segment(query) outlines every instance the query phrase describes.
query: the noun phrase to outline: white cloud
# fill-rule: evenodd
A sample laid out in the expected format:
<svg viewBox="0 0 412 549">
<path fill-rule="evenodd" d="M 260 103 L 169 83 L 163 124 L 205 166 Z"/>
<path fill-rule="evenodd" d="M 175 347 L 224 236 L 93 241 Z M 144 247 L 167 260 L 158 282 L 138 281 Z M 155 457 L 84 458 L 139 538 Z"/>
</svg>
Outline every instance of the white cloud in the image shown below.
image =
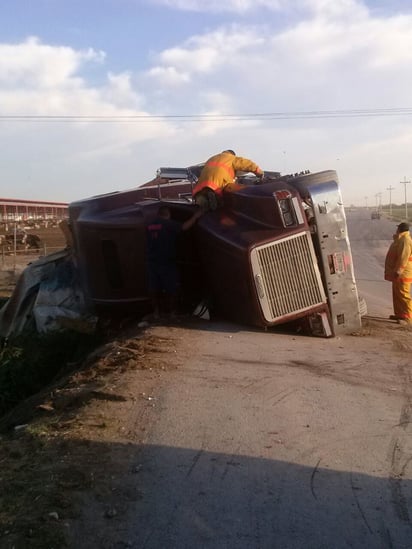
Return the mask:
<svg viewBox="0 0 412 549">
<path fill-rule="evenodd" d="M 132 76 L 130 72 L 127 72 L 116 74 L 109 72 L 108 74 L 106 87 L 102 91 L 102 96 L 107 103 L 119 108 L 124 108 L 128 110 L 141 108 L 141 105 L 144 100 L 142 95 L 137 93 L 133 88 L 132 83 Z"/>
<path fill-rule="evenodd" d="M 105 71 L 106 54 L 93 50 L 79 51 L 66 46 L 50 46 L 32 38 L 18 44 L 0 44 L 0 101 L 2 113 L 66 115 L 135 116 L 150 114 L 215 114 L 337 110 L 342 109 L 408 107 L 412 85 L 412 17 L 403 15 L 381 18 L 372 15 L 363 3 L 352 0 L 302 0 L 296 4 L 301 11 L 298 20 L 281 29 L 272 27 L 269 20 L 262 26 L 239 25 L 222 26 L 181 41 L 151 57 L 152 65 L 140 73 L 129 70 L 119 73 L 107 72 L 102 84 L 91 84 L 87 76 L 89 66 Z M 232 148 L 254 159 L 265 168 L 286 172 L 337 168 L 342 178 L 345 200 L 356 201 L 392 182 L 387 180 L 399 166 L 406 177 L 412 142 L 409 118 L 389 117 L 385 118 L 361 118 L 255 121 L 194 121 L 185 123 L 168 119 L 116 122 L 2 125 L 0 129 L 0 143 L 6 159 L 2 174 L 12 178 L 26 169 L 31 181 L 38 181 L 38 196 L 58 175 L 62 191 L 72 194 L 71 198 L 123 188 L 150 178 L 159 165 L 187 165 L 200 161 L 220 148 Z M 225 3 L 226 7 L 243 10 L 253 5 L 247 1 Z M 252 4 L 280 10 L 281 2 L 260 2 Z M 201 4 L 169 2 L 180 9 Z M 91 186 L 84 186 L 89 177 Z M 201 2 L 210 7 L 213 3 Z"/>
<path fill-rule="evenodd" d="M 326 19 L 338 19 L 341 23 L 346 17 L 352 20 L 364 19 L 368 15 L 368 11 L 364 3 L 357 0 L 302 0 L 296 4 L 300 4 L 305 7 L 316 16 Z"/>
<path fill-rule="evenodd" d="M 167 86 L 169 85 L 174 86 L 182 84 L 187 84 L 191 78 L 188 72 L 181 71 L 177 68 L 173 66 L 169 66 L 157 66 L 152 68 L 148 70 L 147 75 L 157 81 L 162 85 Z"/>
<path fill-rule="evenodd" d="M 202 35 L 192 36 L 181 45 L 162 51 L 157 57 L 158 65 L 150 70 L 147 74 L 156 76 L 164 71 L 175 71 L 176 74 L 185 75 L 184 83 L 192 79 L 192 75 L 200 73 L 217 73 L 221 67 L 226 65 L 231 66 L 241 55 L 261 49 L 265 44 L 265 38 L 257 29 L 233 25 L 229 27 L 223 27 Z"/>
<path fill-rule="evenodd" d="M 20 44 L 0 44 L 0 85 L 12 87 L 21 85 L 37 87 L 37 86 L 50 88 L 64 84 L 72 78 L 83 63 L 91 61 L 100 63 L 104 61 L 104 53 L 90 49 L 83 51 L 76 51 L 71 48 L 62 46 L 53 46 L 41 44 L 38 38 L 31 37 Z"/>
<path fill-rule="evenodd" d="M 412 16 L 399 16 L 385 19 L 371 18 L 362 6 L 355 10 L 350 20 L 348 10 L 346 19 L 335 18 L 336 11 L 331 19 L 315 16 L 274 35 L 268 28 L 263 29 L 235 26 L 221 28 L 199 36 L 193 36 L 180 45 L 161 52 L 157 59 L 156 71 L 161 72 L 162 68 L 186 75 L 185 84 L 192 83 L 186 90 L 199 89 L 231 93 L 235 100 L 231 109 L 244 109 L 246 104 L 253 105 L 253 97 L 259 97 L 260 110 L 284 110 L 289 105 L 292 110 L 362 107 L 373 105 L 382 106 L 409 104 L 409 86 L 400 90 L 392 81 L 394 73 L 399 74 L 403 82 L 409 82 L 411 77 L 410 64 L 412 57 Z M 312 2 L 312 7 L 319 9 L 330 2 Z M 341 10 L 348 9 L 354 2 L 342 2 Z"/>
<path fill-rule="evenodd" d="M 145 98 L 133 88 L 131 72 L 116 74 L 109 72 L 101 86 L 90 85 L 86 79 L 87 65 L 94 62 L 103 65 L 105 58 L 103 53 L 92 50 L 80 51 L 69 47 L 45 45 L 35 38 L 30 38 L 19 44 L 0 44 L 0 100 L 2 120 L 0 126 L 0 144 L 4 157 L 0 172 L 4 184 L 2 192 L 10 196 L 35 197 L 65 200 L 93 193 L 93 185 L 100 185 L 103 181 L 109 186 L 113 185 L 114 168 L 124 174 L 118 162 L 133 159 L 137 147 L 154 139 L 171 137 L 176 130 L 164 120 L 137 122 L 133 118 L 116 121 L 101 119 L 94 122 L 62 119 L 29 120 L 27 116 L 65 117 L 80 116 L 111 117 L 144 116 L 149 114 L 141 108 Z M 88 184 L 87 175 L 93 166 L 95 173 L 92 184 Z M 4 116 L 23 116 L 19 121 L 5 121 Z M 7 182 L 11 183 L 10 190 L 6 191 Z"/>
<path fill-rule="evenodd" d="M 218 0 L 148 0 L 149 3 L 165 6 L 171 9 L 186 11 L 201 12 L 245 14 L 256 11 L 260 9 L 264 9 L 276 12 L 286 12 L 295 13 L 303 11 L 318 15 L 322 15 L 329 18 L 334 17 L 342 18 L 346 15 L 352 16 L 354 13 L 358 16 L 362 15 L 368 11 L 362 2 L 355 0 L 249 0 L 228 0 L 224 1 Z"/>
<path fill-rule="evenodd" d="M 286 0 L 227 0 L 223 1 L 219 0 L 152 0 L 152 3 L 169 7 L 175 9 L 187 11 L 210 12 L 234 12 L 243 13 L 253 9 L 257 9 L 262 7 L 277 10 L 283 5 L 285 4 Z"/>
<path fill-rule="evenodd" d="M 199 36 L 193 36 L 181 44 L 159 53 L 156 67 L 169 67 L 189 75 L 184 91 L 168 96 L 168 108 L 185 108 L 190 112 L 215 113 L 293 111 L 404 107 L 409 105 L 412 85 L 412 17 L 405 15 L 378 17 L 372 15 L 364 3 L 348 0 L 304 0 L 296 3 L 305 16 L 283 29 L 274 31 L 269 24 L 260 28 L 236 26 L 218 28 Z M 374 193 L 379 186 L 388 184 L 385 174 L 392 174 L 399 167 L 405 173 L 410 156 L 407 150 L 412 148 L 412 137 L 409 131 L 409 117 L 357 118 L 275 121 L 244 127 L 240 124 L 210 122 L 190 127 L 191 149 L 199 148 L 195 139 L 203 139 L 203 146 L 241 148 L 243 154 L 252 156 L 268 169 L 287 171 L 337 169 L 341 176 L 344 195 L 348 201 L 362 203 L 365 194 Z M 228 3 L 234 8 L 240 5 Z"/>
</svg>

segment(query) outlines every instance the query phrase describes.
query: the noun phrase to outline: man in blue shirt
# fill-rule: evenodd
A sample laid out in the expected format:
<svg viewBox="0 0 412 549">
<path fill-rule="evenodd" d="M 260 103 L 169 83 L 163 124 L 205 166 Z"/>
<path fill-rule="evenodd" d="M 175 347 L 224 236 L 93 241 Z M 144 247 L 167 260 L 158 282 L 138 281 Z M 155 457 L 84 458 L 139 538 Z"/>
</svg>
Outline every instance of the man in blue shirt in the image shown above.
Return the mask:
<svg viewBox="0 0 412 549">
<path fill-rule="evenodd" d="M 177 237 L 181 231 L 185 231 L 191 228 L 202 214 L 201 210 L 197 210 L 188 220 L 181 224 L 171 218 L 171 213 L 169 207 L 162 205 L 159 209 L 157 218 L 146 227 L 147 239 L 147 254 L 148 264 L 149 286 L 154 312 L 154 316 L 157 320 L 160 315 L 162 302 L 164 302 L 166 309 L 172 316 L 175 312 L 176 301 L 179 285 L 179 276 L 176 261 L 176 249 Z"/>
</svg>

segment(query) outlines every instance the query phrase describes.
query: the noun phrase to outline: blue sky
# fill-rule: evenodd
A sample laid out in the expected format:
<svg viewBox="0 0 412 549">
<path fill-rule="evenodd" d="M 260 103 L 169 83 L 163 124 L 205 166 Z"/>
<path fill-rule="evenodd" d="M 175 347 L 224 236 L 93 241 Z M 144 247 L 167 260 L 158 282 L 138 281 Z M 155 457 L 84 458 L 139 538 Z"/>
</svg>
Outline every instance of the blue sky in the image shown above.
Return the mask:
<svg viewBox="0 0 412 549">
<path fill-rule="evenodd" d="M 384 201 L 390 185 L 395 187 L 391 198 L 400 203 L 403 199 L 403 177 L 412 178 L 412 3 L 408 0 L 379 0 L 367 3 L 356 0 L 176 0 L 15 0 L 0 4 L 0 159 L 1 195 L 5 197 L 66 201 L 137 186 L 153 177 L 159 166 L 184 166 L 202 161 L 223 148 L 231 148 L 267 169 L 288 173 L 308 169 L 313 172 L 328 169 L 338 170 L 345 203 L 373 204 L 379 191 Z M 231 120 L 225 115 L 243 115 L 247 113 L 303 113 L 310 112 L 338 111 L 339 116 L 285 116 L 280 118 Z M 183 121 L 169 116 L 189 114 L 219 116 L 218 120 Z M 410 109 L 394 116 L 393 110 L 377 117 L 378 109 Z M 345 112 L 362 109 L 364 116 L 352 117 Z M 94 117 L 88 120 L 55 118 L 70 116 Z M 35 121 L 26 116 L 44 116 L 49 118 Z"/>
</svg>

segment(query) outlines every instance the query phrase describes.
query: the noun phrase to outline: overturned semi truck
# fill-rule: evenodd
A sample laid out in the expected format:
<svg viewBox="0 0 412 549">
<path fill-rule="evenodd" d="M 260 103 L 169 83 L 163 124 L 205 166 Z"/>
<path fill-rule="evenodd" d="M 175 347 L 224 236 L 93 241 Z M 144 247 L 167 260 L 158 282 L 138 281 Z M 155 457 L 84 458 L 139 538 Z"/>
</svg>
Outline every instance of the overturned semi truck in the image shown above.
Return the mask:
<svg viewBox="0 0 412 549">
<path fill-rule="evenodd" d="M 223 191 L 222 207 L 201 217 L 193 228 L 181 234 L 178 245 L 177 256 L 181 279 L 181 308 L 189 310 L 202 300 L 207 300 L 212 311 L 220 317 L 247 325 L 266 328 L 290 322 L 313 335 L 329 337 L 358 330 L 361 324 L 361 314 L 343 205 L 336 172 L 304 173 L 282 176 L 277 172 L 265 171 L 262 181 L 251 174 L 237 173 L 238 191 Z M 202 166 L 197 165 L 186 168 L 160 168 L 154 180 L 134 189 L 97 196 L 69 204 L 69 214 L 78 264 L 89 298 L 97 309 L 149 311 L 150 305 L 146 263 L 146 244 L 145 227 L 156 218 L 160 204 L 169 206 L 173 219 L 183 223 L 192 215 L 196 207 L 192 199 L 192 191 Z"/>
</svg>

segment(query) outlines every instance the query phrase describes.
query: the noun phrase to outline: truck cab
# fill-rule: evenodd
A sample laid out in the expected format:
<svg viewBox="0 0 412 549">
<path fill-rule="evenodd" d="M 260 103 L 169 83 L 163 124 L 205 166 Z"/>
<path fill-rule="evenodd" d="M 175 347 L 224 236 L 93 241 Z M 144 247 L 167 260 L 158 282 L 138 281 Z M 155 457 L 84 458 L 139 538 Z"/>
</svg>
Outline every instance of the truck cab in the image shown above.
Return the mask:
<svg viewBox="0 0 412 549">
<path fill-rule="evenodd" d="M 360 329 L 360 313 L 345 215 L 336 172 L 326 171 L 315 174 L 304 173 L 282 176 L 277 172 L 266 171 L 262 181 L 249 174 L 237 173 L 238 191 L 223 191 L 223 205 L 218 210 L 204 214 L 193 229 L 182 235 L 177 256 L 181 277 L 183 299 L 189 309 L 200 299 L 206 299 L 217 316 L 266 329 L 280 324 L 293 323 L 315 335 L 328 337 Z M 154 219 L 161 204 L 167 204 L 175 220 L 182 222 L 189 218 L 196 208 L 191 192 L 202 166 L 192 166 L 188 168 L 160 168 L 155 179 L 135 189 L 91 198 L 70 204 L 69 212 L 80 269 L 92 303 L 97 307 L 145 309 L 150 306 L 147 275 L 145 227 Z"/>
</svg>

